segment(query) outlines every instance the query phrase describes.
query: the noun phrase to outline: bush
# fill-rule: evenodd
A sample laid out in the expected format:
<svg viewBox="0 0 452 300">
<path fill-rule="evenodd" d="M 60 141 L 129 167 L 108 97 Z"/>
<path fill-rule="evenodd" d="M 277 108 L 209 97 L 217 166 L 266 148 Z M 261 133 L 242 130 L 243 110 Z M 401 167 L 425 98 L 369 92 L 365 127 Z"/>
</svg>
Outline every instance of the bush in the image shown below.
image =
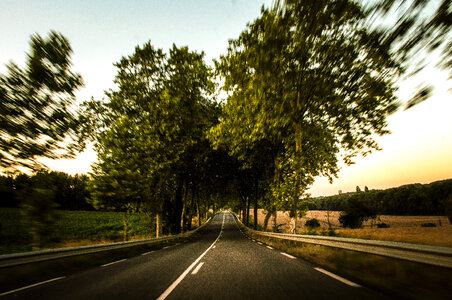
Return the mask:
<svg viewBox="0 0 452 300">
<path fill-rule="evenodd" d="M 377 224 L 377 227 L 380 228 L 389 228 L 390 226 L 388 224 L 384 223 L 381 223 Z"/>
<path fill-rule="evenodd" d="M 337 236 L 337 235 L 334 228 L 328 228 L 327 232 L 326 230 L 322 230 L 321 235 L 326 236 Z"/>
<path fill-rule="evenodd" d="M 424 223 L 420 226 L 425 227 L 436 227 L 436 224 L 434 223 Z"/>
<path fill-rule="evenodd" d="M 340 216 L 339 221 L 345 229 L 346 227 L 354 229 L 357 228 L 362 228 L 362 224 L 363 222 L 362 217 L 357 215 L 351 214 L 344 214 Z"/>
<path fill-rule="evenodd" d="M 319 223 L 318 219 L 314 218 L 312 219 L 310 219 L 306 221 L 305 226 L 311 228 L 316 228 L 320 227 L 320 221 Z"/>
</svg>

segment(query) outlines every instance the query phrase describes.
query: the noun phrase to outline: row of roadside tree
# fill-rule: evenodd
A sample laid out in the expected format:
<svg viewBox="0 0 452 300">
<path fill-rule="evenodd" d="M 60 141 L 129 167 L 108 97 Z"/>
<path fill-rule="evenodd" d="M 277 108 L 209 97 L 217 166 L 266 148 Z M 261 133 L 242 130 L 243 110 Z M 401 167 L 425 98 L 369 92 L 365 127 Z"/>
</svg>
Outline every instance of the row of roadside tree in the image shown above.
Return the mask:
<svg viewBox="0 0 452 300">
<path fill-rule="evenodd" d="M 148 42 L 135 48 L 134 53 L 123 57 L 114 65 L 117 69 L 114 88 L 106 91 L 104 99 L 92 99 L 83 104 L 77 116 L 71 108 L 75 101 L 75 91 L 84 84 L 80 75 L 70 71 L 72 50 L 67 39 L 53 31 L 47 39 L 33 35 L 25 70 L 11 63 L 7 66 L 8 75 L 0 77 L 1 116 L 0 147 L 1 166 L 8 169 L 18 165 L 32 168 L 37 156 L 67 157 L 84 148 L 87 142 L 92 142 L 98 158 L 86 186 L 95 209 L 123 212 L 124 216 L 124 232 L 127 232 L 127 215 L 133 211 L 142 211 L 156 217 L 156 233 L 175 234 L 190 228 L 194 217 L 200 222 L 208 210 L 227 205 L 243 212 L 244 223 L 248 224 L 250 207 L 254 206 L 254 221 L 260 206 L 268 212 L 266 221 L 279 210 L 289 211 L 294 220 L 308 208 L 307 191 L 317 176 L 325 176 L 331 181 L 337 176 L 340 160 L 350 165 L 354 157 L 379 149 L 374 137 L 387 134 L 387 117 L 399 107 L 395 93 L 398 81 L 409 74 L 409 57 L 417 48 L 434 50 L 445 43 L 444 39 L 411 38 L 409 34 L 418 26 L 425 32 L 433 31 L 448 34 L 449 11 L 446 1 L 433 10 L 432 21 L 424 26 L 417 19 L 426 1 L 411 1 L 408 12 L 392 26 L 384 26 L 386 22 L 371 22 L 380 16 L 391 20 L 391 8 L 397 9 L 399 1 L 378 1 L 373 4 L 344 0 L 287 0 L 275 2 L 272 7 L 262 7 L 261 15 L 247 26 L 237 38 L 230 40 L 227 52 L 210 66 L 204 61 L 204 54 L 174 45 L 167 53 Z M 34 206 L 49 206 L 46 202 L 54 193 L 51 189 L 37 188 L 31 192 Z M 408 104 L 413 105 L 428 97 L 430 89 L 422 89 Z M 218 97 L 220 89 L 226 96 L 223 102 Z M 58 152 L 64 142 L 66 151 Z"/>
</svg>

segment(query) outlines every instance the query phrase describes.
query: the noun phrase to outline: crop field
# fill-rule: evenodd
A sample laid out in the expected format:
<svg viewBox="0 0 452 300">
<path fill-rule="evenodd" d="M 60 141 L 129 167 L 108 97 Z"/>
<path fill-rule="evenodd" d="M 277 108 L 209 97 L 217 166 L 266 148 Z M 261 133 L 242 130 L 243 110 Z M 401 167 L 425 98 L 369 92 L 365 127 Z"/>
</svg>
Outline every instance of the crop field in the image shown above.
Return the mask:
<svg viewBox="0 0 452 300">
<path fill-rule="evenodd" d="M 121 241 L 123 237 L 123 217 L 122 213 L 108 212 L 84 211 L 60 211 L 60 217 L 55 226 L 55 231 L 51 233 L 44 248 L 77 246 L 96 243 L 106 243 L 116 241 Z M 0 254 L 28 251 L 31 251 L 30 240 L 30 236 L 22 221 L 22 216 L 19 209 L 3 208 L 0 211 Z M 139 214 L 131 214 L 128 221 L 129 225 L 129 235 L 130 239 L 137 239 L 153 237 L 155 233 L 153 222 Z"/>
<path fill-rule="evenodd" d="M 305 217 L 297 219 L 297 233 L 322 234 L 326 232 L 328 228 L 328 219 L 337 236 L 350 237 L 368 239 L 393 241 L 452 247 L 452 226 L 446 216 L 392 216 L 382 215 L 378 218 L 376 223 L 386 223 L 390 228 L 378 228 L 372 225 L 371 221 L 366 221 L 361 229 L 346 229 L 340 227 L 339 218 L 341 212 L 337 211 L 325 212 L 327 211 L 308 211 Z M 289 232 L 291 227 L 289 213 L 280 211 L 277 215 L 277 223 L 281 232 Z M 321 227 L 316 230 L 309 230 L 304 225 L 306 221 L 313 218 L 319 219 Z M 262 229 L 265 217 L 264 210 L 258 209 L 258 224 Z M 268 221 L 268 229 L 270 230 L 273 225 L 273 216 Z M 423 227 L 422 225 L 428 223 L 435 224 L 435 227 Z M 252 209 L 249 216 L 254 214 Z"/>
</svg>

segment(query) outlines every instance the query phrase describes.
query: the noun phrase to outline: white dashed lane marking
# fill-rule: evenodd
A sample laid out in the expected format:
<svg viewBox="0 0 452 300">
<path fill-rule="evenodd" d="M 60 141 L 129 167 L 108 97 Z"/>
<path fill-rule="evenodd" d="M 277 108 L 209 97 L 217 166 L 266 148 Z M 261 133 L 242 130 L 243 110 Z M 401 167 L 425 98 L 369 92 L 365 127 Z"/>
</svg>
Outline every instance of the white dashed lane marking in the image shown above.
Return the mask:
<svg viewBox="0 0 452 300">
<path fill-rule="evenodd" d="M 325 270 L 321 268 L 313 268 L 316 270 L 337 280 L 350 286 L 355 287 L 361 287 L 361 286 L 353 282 L 339 276 L 335 274 Z"/>
<path fill-rule="evenodd" d="M 0 294 L 0 296 L 4 296 L 10 294 L 20 291 L 30 288 L 38 286 L 44 284 L 59 280 L 65 278 L 64 276 L 62 277 L 60 277 L 56 278 L 41 282 L 37 283 L 27 286 L 13 290 Z"/>
<path fill-rule="evenodd" d="M 123 259 L 121 260 L 105 264 L 100 267 L 104 267 L 119 263 L 127 260 L 128 259 Z"/>
<path fill-rule="evenodd" d="M 292 259 L 296 259 L 297 258 L 293 256 L 283 252 L 280 252 L 281 254 Z"/>
<path fill-rule="evenodd" d="M 201 267 L 203 266 L 204 262 L 200 262 L 202 263 L 198 263 L 200 264 L 195 268 L 191 274 L 193 275 L 197 274 Z"/>
</svg>

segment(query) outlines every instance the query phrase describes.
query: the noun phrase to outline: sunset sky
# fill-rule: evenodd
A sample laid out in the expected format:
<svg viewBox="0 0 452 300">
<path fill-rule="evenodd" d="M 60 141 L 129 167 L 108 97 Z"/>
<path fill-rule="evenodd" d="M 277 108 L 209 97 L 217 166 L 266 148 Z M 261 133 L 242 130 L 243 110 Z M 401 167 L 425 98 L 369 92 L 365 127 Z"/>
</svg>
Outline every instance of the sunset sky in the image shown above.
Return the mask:
<svg viewBox="0 0 452 300">
<path fill-rule="evenodd" d="M 57 1 L 42 0 L 37 1 L 3 0 L 0 4 L 0 73 L 5 73 L 5 64 L 11 60 L 23 67 L 30 37 L 34 33 L 45 35 L 51 30 L 58 31 L 68 38 L 73 48 L 73 69 L 81 74 L 86 86 L 78 92 L 77 97 L 79 101 L 103 97 L 103 91 L 113 87 L 113 80 L 116 71 L 112 64 L 123 56 L 132 54 L 135 47 L 150 40 L 154 46 L 167 51 L 174 42 L 178 46 L 188 45 L 191 50 L 204 51 L 208 63 L 226 52 L 229 38 L 236 38 L 249 22 L 259 16 L 262 4 L 270 5 L 272 1 L 237 0 L 171 1 Z M 371 189 L 380 189 L 412 183 L 427 183 L 438 180 L 452 178 L 452 103 L 451 82 L 447 80 L 447 74 L 434 68 L 434 64 L 409 82 L 400 83 L 399 97 L 401 101 L 407 101 L 423 78 L 428 78 L 436 83 L 434 95 L 428 100 L 406 111 L 401 110 L 389 118 L 389 128 L 393 134 L 376 138 L 383 150 L 358 159 L 353 166 L 343 166 L 338 178 L 330 185 L 326 179 L 319 178 L 309 192 L 316 196 L 336 194 L 340 189 L 344 192 L 353 191 L 357 185 Z M 95 160 L 95 154 L 91 149 L 78 156 L 76 160 L 62 161 L 40 160 L 51 168 L 73 174 L 89 172 L 91 163 Z M 431 57 L 433 63 L 437 58 Z"/>
</svg>

